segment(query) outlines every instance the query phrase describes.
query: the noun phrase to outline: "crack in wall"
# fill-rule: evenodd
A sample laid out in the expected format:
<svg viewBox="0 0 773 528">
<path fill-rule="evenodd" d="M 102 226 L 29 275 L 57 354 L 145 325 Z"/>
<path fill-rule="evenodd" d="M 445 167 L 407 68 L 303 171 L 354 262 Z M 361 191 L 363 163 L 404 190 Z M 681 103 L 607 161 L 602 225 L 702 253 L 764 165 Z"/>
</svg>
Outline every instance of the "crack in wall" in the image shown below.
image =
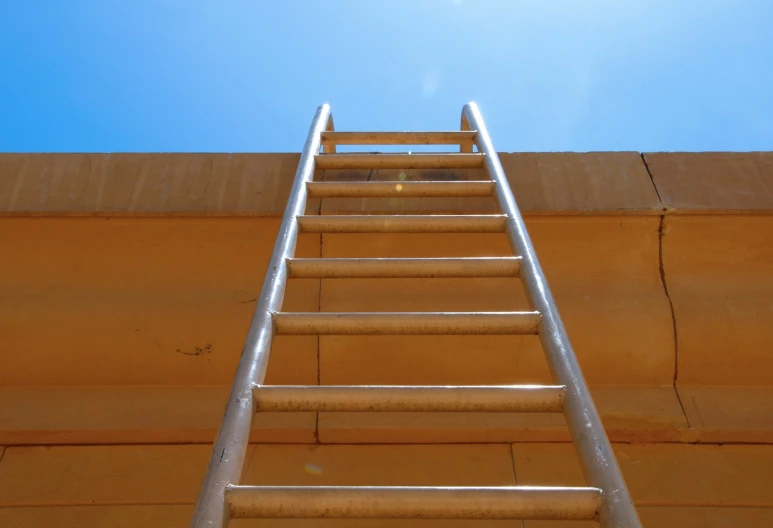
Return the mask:
<svg viewBox="0 0 773 528">
<path fill-rule="evenodd" d="M 663 250 L 663 241 L 666 231 L 666 225 L 665 220 L 667 209 L 663 202 L 652 173 L 646 160 L 644 152 L 640 154 L 643 163 L 662 208 L 662 213 L 659 218 L 658 235 L 658 261 L 660 278 L 664 293 L 669 304 L 672 322 L 675 355 L 674 356 L 674 373 L 672 385 L 676 396 L 688 427 L 691 428 L 690 422 L 680 395 L 676 386 L 678 378 L 678 354 L 679 350 L 678 341 L 678 330 L 676 320 L 674 305 L 668 289 L 664 265 Z"/>
<path fill-rule="evenodd" d="M 513 481 L 515 486 L 519 486 L 517 475 L 515 459 L 514 454 L 514 444 L 506 444 L 508 448 L 510 456 L 512 471 Z M 521 528 L 525 528 L 525 521 L 521 520 L 520 523 Z"/>
</svg>

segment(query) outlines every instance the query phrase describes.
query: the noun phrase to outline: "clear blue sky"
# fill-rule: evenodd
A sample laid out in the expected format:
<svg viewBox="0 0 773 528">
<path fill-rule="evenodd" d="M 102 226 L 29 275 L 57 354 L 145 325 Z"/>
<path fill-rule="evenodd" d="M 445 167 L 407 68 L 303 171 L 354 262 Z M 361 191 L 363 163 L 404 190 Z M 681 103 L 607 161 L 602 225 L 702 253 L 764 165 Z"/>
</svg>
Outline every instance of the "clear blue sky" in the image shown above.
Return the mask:
<svg viewBox="0 0 773 528">
<path fill-rule="evenodd" d="M 317 104 L 331 102 L 338 130 L 390 130 L 457 129 L 461 105 L 470 100 L 478 101 L 499 151 L 598 150 L 773 150 L 773 1 L 479 0 L 284 0 L 280 1 L 192 0 L 52 0 L 24 1 L 4 0 L 0 6 L 0 151 L 299 151 Z"/>
</svg>

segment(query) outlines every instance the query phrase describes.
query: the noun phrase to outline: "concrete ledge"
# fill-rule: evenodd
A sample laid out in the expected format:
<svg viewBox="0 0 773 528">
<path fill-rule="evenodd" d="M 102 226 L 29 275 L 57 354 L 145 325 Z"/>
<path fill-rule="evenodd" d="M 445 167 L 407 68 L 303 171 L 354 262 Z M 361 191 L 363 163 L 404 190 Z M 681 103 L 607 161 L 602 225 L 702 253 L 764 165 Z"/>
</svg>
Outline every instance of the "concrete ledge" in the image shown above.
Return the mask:
<svg viewBox="0 0 773 528">
<path fill-rule="evenodd" d="M 0 216 L 280 216 L 284 209 L 300 155 L 296 154 L 121 153 L 117 154 L 0 154 Z M 499 153 L 514 194 L 525 214 L 726 214 L 773 214 L 773 152 L 731 153 L 671 153 L 593 152 L 589 153 Z M 328 180 L 405 179 L 414 180 L 462 180 L 487 178 L 483 170 L 375 171 L 321 171 L 315 178 Z M 327 213 L 392 211 L 417 208 L 416 200 L 327 200 Z M 422 210 L 432 211 L 493 210 L 492 201 L 477 199 L 437 199 L 420 201 Z M 312 201 L 310 209 L 317 211 L 319 201 Z"/>
<path fill-rule="evenodd" d="M 229 216 L 282 216 L 300 156 L 296 154 L 160 154 L 0 154 L 0 213 L 7 216 Z"/>
<path fill-rule="evenodd" d="M 663 204 L 670 214 L 773 214 L 773 152 L 730 153 L 726 152 L 707 152 L 703 153 L 644 153 L 643 156 Z"/>
<path fill-rule="evenodd" d="M 300 154 L 121 153 L 117 154 L 0 154 L 0 216 L 280 216 L 284 209 Z M 595 152 L 587 153 L 499 153 L 515 196 L 525 214 L 725 214 L 773 214 L 773 153 L 671 153 Z M 350 200 L 326 200 L 325 213 L 378 212 L 419 209 L 432 212 L 493 211 L 493 200 L 477 199 L 386 200 L 382 199 Z M 317 180 L 386 180 L 403 178 L 410 180 L 462 180 L 487 178 L 483 170 L 397 171 L 393 170 L 349 171 L 320 171 Z M 318 211 L 319 201 L 312 200 L 310 210 Z"/>
<path fill-rule="evenodd" d="M 299 154 L 0 154 L 0 216 L 282 216 L 299 158 Z M 640 155 L 632 152 L 612 153 L 501 153 L 501 159 L 514 192 L 526 214 L 658 214 L 660 204 Z M 411 179 L 479 179 L 487 177 L 482 170 L 448 170 L 444 171 L 404 171 L 402 176 Z M 400 171 L 320 171 L 317 179 L 368 179 L 400 179 Z M 437 199 L 429 210 L 458 211 L 469 205 L 459 200 Z M 327 212 L 362 211 L 361 200 L 344 202 L 332 200 Z M 377 200 L 365 202 L 367 211 L 401 209 L 405 202 Z M 478 202 L 477 208 L 492 207 Z M 317 211 L 316 201 L 309 208 Z"/>
</svg>

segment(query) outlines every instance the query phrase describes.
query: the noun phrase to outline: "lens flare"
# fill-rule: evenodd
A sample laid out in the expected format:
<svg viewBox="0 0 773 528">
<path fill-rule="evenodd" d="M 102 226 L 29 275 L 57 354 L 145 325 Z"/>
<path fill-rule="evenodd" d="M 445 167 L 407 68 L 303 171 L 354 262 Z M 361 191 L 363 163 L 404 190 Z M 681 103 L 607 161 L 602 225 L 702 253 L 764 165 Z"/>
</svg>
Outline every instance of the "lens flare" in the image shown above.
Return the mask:
<svg viewBox="0 0 773 528">
<path fill-rule="evenodd" d="M 320 465 L 309 463 L 304 466 L 305 471 L 310 474 L 313 475 L 320 475 L 324 472 Z"/>
</svg>

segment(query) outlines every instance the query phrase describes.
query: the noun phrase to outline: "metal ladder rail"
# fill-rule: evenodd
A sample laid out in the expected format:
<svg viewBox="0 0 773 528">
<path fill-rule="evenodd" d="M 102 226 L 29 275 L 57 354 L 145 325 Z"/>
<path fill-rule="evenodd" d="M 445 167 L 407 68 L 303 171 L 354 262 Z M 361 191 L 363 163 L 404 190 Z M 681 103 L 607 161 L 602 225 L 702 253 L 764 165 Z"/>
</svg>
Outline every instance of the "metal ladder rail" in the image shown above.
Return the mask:
<svg viewBox="0 0 773 528">
<path fill-rule="evenodd" d="M 397 518 L 526 518 L 593 519 L 604 505 L 598 488 L 541 488 L 523 487 L 477 488 L 324 487 L 233 486 L 239 478 L 217 479 L 216 460 L 228 417 L 227 411 L 192 526 L 223 526 L 232 517 L 374 517 Z M 501 387 L 263 387 L 262 378 L 251 386 L 260 411 L 477 411 L 562 412 L 565 387 L 505 386 Z M 459 334 L 536 333 L 540 327 L 540 313 L 502 313 L 410 314 L 299 314 L 273 313 L 275 333 Z M 521 266 L 521 257 L 499 258 L 415 259 L 287 259 L 282 282 L 289 276 L 322 277 L 352 277 L 517 276 Z M 436 231 L 453 232 L 502 231 L 505 225 L 499 217 L 495 230 L 476 222 L 474 216 L 454 215 L 446 218 L 398 217 L 399 222 L 362 218 L 314 227 L 299 222 L 291 237 L 297 237 L 298 226 L 314 232 L 401 232 Z M 406 190 L 403 196 L 491 196 L 491 182 L 414 182 L 396 185 L 369 183 L 352 192 L 351 184 L 313 184 L 305 172 L 306 188 L 316 196 L 382 196 Z M 335 153 L 334 143 L 324 141 L 334 134 L 341 143 L 458 143 L 463 151 L 470 152 L 473 138 L 481 151 L 486 146 L 475 132 L 464 131 L 456 133 L 321 133 L 324 152 Z M 343 167 L 371 166 L 375 158 L 380 166 L 441 167 L 473 166 L 491 158 L 484 153 L 471 156 L 457 155 L 403 155 L 331 156 L 320 165 Z M 296 178 L 297 184 L 310 152 L 318 152 L 319 145 L 309 147 L 314 132 L 310 132 Z M 633 509 L 634 523 L 617 524 L 614 510 L 602 524 L 617 526 L 639 526 Z M 320 110 L 328 113 L 327 128 L 333 129 L 328 107 L 319 108 L 311 131 L 320 129 Z M 294 184 L 286 214 L 304 207 L 293 207 Z M 508 185 L 502 178 L 497 182 L 487 166 L 497 188 Z M 208 489 L 216 501 L 204 501 Z M 272 265 L 280 247 L 279 239 L 272 260 Z M 468 104 L 464 110 L 478 110 Z M 261 376 L 266 375 L 263 361 Z M 267 275 L 264 293 L 270 281 Z"/>
<path fill-rule="evenodd" d="M 476 103 L 469 103 L 462 109 L 461 130 L 477 130 L 475 142 L 480 152 L 484 152 L 486 170 L 495 184 L 497 200 L 502 210 L 507 216 L 507 236 L 514 253 L 522 258 L 521 276 L 531 307 L 542 315 L 539 325 L 538 335 L 554 381 L 567 387 L 567 393 L 563 412 L 586 480 L 589 485 L 601 489 L 604 497 L 599 514 L 601 525 L 605 527 L 640 527 L 641 523 L 622 474 L 572 347 L 524 222 L 485 124 Z"/>
<path fill-rule="evenodd" d="M 307 136 L 260 294 L 237 369 L 224 416 L 216 438 L 206 474 L 196 505 L 191 525 L 194 528 L 220 528 L 228 525 L 230 514 L 226 499 L 226 488 L 240 480 L 246 454 L 255 407 L 253 396 L 253 385 L 264 383 L 274 331 L 272 313 L 280 310 L 284 297 L 288 275 L 286 260 L 294 255 L 300 228 L 295 218 L 304 214 L 307 198 L 306 183 L 312 180 L 315 168 L 315 154 L 319 152 L 321 144 L 321 133 L 327 129 L 332 129 L 333 124 L 329 105 L 324 104 L 317 109 Z"/>
</svg>

